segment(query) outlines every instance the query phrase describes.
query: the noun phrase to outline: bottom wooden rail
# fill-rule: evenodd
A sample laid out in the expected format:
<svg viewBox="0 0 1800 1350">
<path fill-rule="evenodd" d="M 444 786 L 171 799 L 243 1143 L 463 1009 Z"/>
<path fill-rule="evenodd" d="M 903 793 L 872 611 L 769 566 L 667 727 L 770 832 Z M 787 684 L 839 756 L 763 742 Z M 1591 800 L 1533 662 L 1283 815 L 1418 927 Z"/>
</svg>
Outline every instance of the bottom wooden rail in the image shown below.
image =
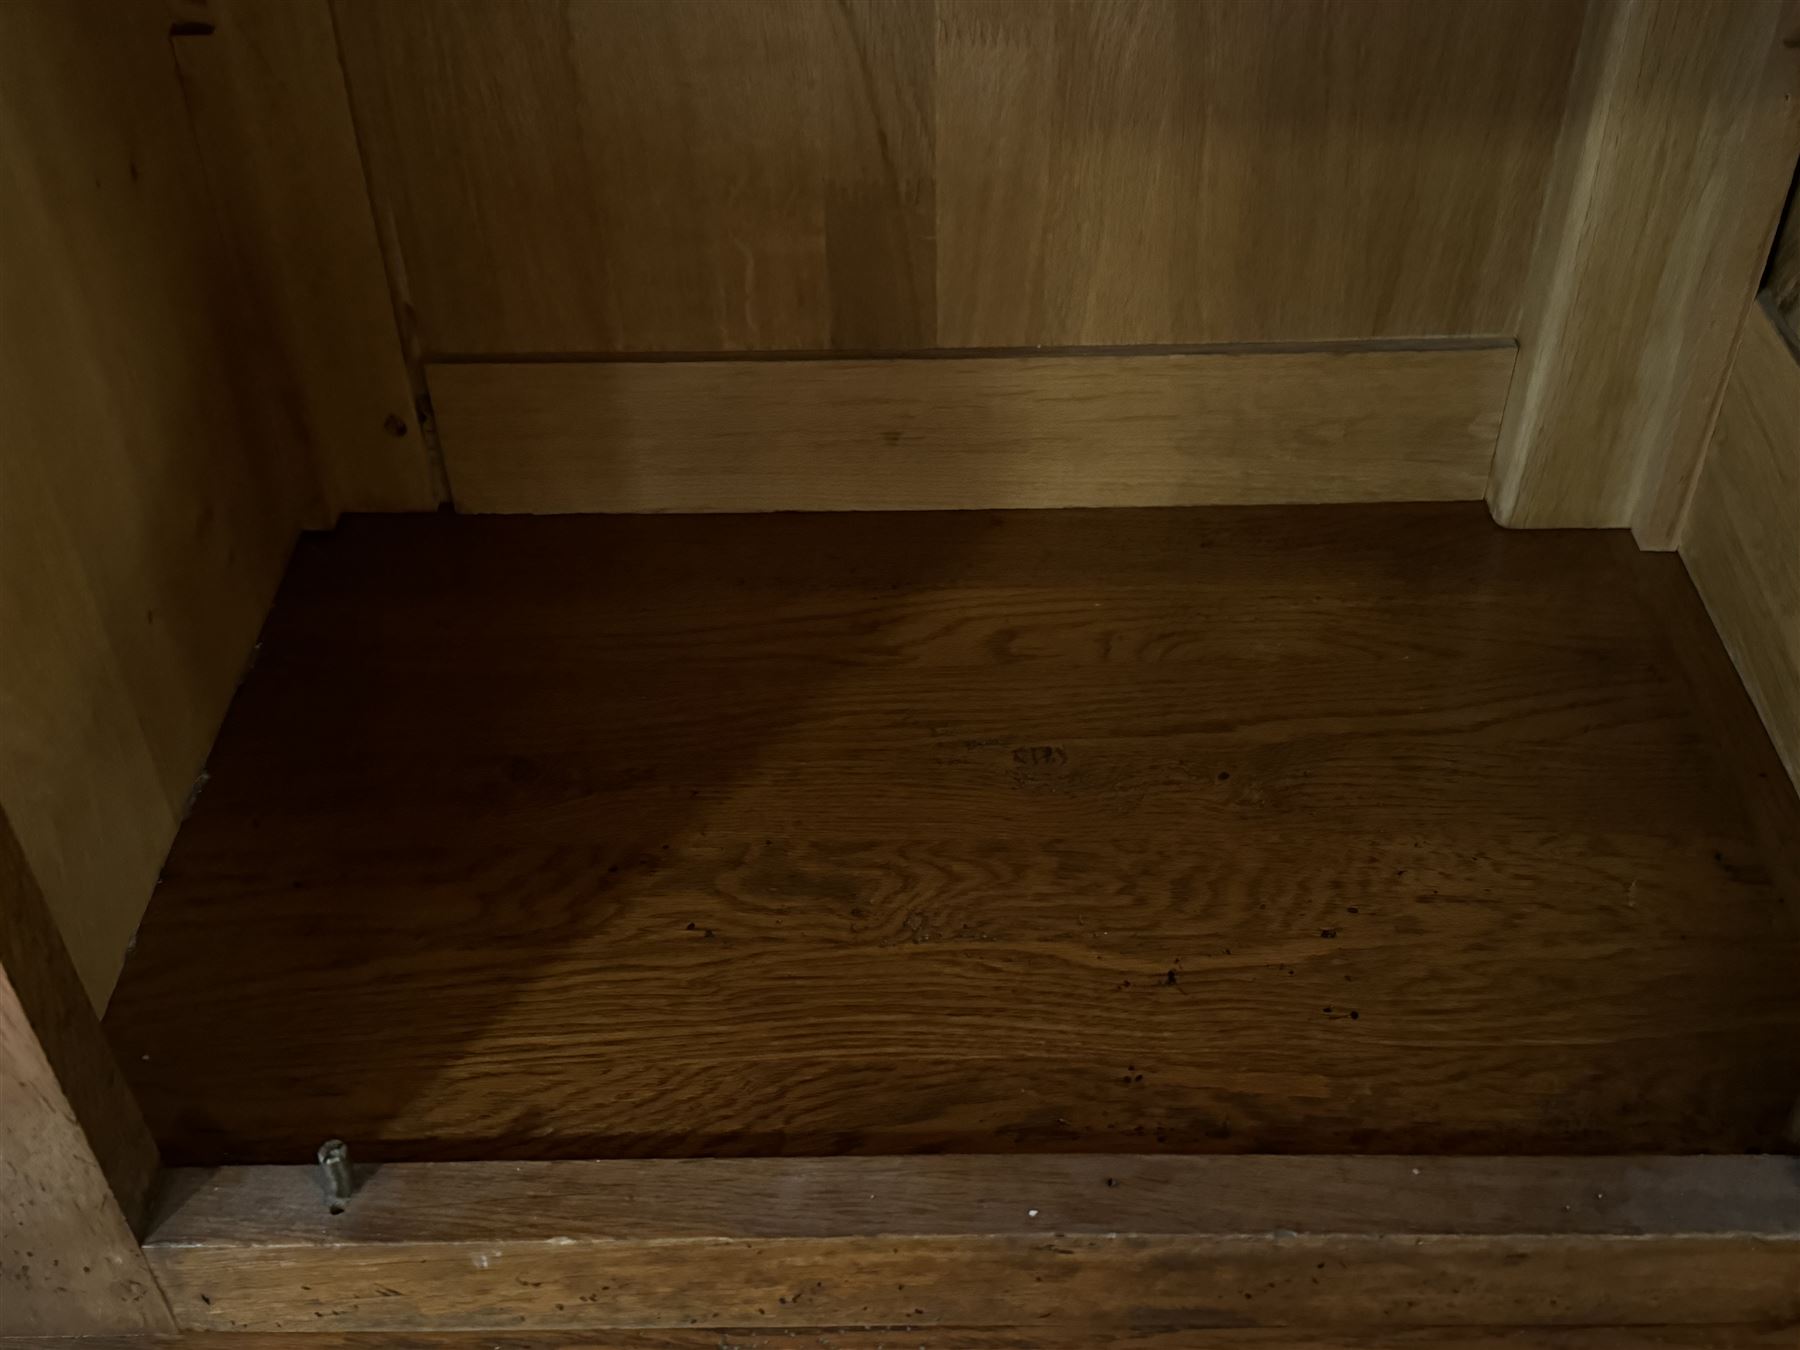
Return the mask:
<svg viewBox="0 0 1800 1350">
<path fill-rule="evenodd" d="M 366 1171 L 344 1213 L 332 1214 L 311 1168 L 253 1167 L 169 1171 L 145 1251 L 182 1328 L 227 1331 L 416 1331 L 629 1328 L 1010 1327 L 1076 1324 L 1169 1329 L 1208 1327 L 1747 1324 L 1800 1321 L 1800 1164 L 1776 1156 L 1615 1158 L 1163 1157 L 1086 1155 L 396 1164 Z"/>
<path fill-rule="evenodd" d="M 734 1329 L 660 1329 L 516 1332 L 497 1336 L 490 1332 L 317 1332 L 297 1337 L 281 1333 L 190 1333 L 174 1335 L 89 1338 L 67 1343 L 68 1350 L 1794 1350 L 1797 1329 L 1791 1326 L 1360 1328 L 1243 1328 L 1215 1329 L 1051 1327 L 1039 1325 L 1026 1328 Z M 0 1339 L 1 1350 L 45 1350 L 45 1342 Z"/>
</svg>

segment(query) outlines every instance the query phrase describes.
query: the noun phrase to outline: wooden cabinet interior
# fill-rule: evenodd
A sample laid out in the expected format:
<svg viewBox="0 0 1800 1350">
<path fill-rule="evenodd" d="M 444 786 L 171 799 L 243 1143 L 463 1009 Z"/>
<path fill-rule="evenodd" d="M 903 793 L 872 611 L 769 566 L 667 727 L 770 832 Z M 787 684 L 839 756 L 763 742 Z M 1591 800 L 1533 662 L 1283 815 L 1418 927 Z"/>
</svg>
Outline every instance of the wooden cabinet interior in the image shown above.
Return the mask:
<svg viewBox="0 0 1800 1350">
<path fill-rule="evenodd" d="M 1084 1321 L 1136 1345 L 1273 1345 L 1258 1327 L 1313 1322 L 1320 1347 L 1437 1321 L 1450 1345 L 1507 1344 L 1506 1323 L 1562 1324 L 1556 1345 L 1610 1347 L 1609 1323 L 1721 1346 L 1704 1324 L 1800 1322 L 1786 1163 L 1800 1072 L 1793 902 L 1800 898 L 1800 377 L 1784 204 L 1800 153 L 1800 4 L 1793 0 L 578 0 L 117 0 L 107 8 L 11 0 L 0 28 L 0 919 L 0 1334 L 242 1332 L 442 1336 L 505 1330 L 760 1336 L 918 1322 L 939 1345 L 1055 1344 Z M 305 1157 L 329 1134 L 384 1171 L 341 1226 L 307 1214 Z M 608 1216 L 564 1235 L 531 1226 L 560 1188 Z M 1411 1183 L 1381 1240 L 1343 1215 Z M 167 1184 L 139 1232 L 158 1151 Z"/>
</svg>

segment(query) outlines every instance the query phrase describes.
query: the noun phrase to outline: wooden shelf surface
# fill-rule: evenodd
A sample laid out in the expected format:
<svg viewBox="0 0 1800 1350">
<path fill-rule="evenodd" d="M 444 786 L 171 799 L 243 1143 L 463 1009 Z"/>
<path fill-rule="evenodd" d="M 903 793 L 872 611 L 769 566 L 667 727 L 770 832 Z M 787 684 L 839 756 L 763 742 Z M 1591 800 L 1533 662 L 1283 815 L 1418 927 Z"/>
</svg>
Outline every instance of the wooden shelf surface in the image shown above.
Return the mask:
<svg viewBox="0 0 1800 1350">
<path fill-rule="evenodd" d="M 1502 531 L 1463 505 L 692 517 L 358 517 L 302 542 L 109 1010 L 106 1027 L 170 1162 L 296 1162 L 334 1135 L 367 1160 L 939 1152 L 1668 1153 L 1778 1149 L 1800 1085 L 1800 952 L 1766 840 L 1768 747 L 1738 733 L 1745 705 L 1677 558 L 1639 553 L 1622 533 Z"/>
</svg>

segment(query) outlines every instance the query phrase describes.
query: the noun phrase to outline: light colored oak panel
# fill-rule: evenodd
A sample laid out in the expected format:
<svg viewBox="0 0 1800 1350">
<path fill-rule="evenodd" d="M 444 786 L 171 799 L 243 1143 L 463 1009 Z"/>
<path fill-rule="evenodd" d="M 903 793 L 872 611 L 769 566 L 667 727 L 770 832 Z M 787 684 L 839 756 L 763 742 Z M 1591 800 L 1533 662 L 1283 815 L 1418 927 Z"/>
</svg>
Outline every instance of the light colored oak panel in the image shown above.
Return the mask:
<svg viewBox="0 0 1800 1350">
<path fill-rule="evenodd" d="M 1800 56 L 1783 41 L 1800 21 L 1794 0 L 1600 0 L 1592 6 L 1526 304 L 1518 375 L 1510 397 L 1488 499 L 1498 520 L 1512 526 L 1632 527 L 1644 547 L 1671 548 L 1707 436 L 1742 314 L 1755 291 L 1800 146 Z"/>
<path fill-rule="evenodd" d="M 944 346 L 1343 338 L 1515 332 L 1525 269 L 1580 23 L 1579 4 L 1445 4 L 1430 0 L 1223 0 L 1219 3 L 947 0 L 939 6 L 938 131 L 939 340 Z"/>
<path fill-rule="evenodd" d="M 1009 0 L 686 0 L 538 0 L 502 5 L 339 1 L 337 11 L 350 86 L 380 203 L 393 214 L 428 354 L 495 356 L 649 351 L 878 350 L 973 346 L 1174 343 L 1513 333 L 1583 9 L 1563 0 L 1252 0 L 1013 3 Z"/>
<path fill-rule="evenodd" d="M 171 38 L 188 110 L 242 290 L 245 341 L 268 348 L 258 369 L 270 378 L 259 396 L 278 407 L 284 440 L 263 450 L 305 458 L 315 466 L 324 508 L 317 523 L 329 524 L 338 511 L 429 509 L 437 505 L 339 63 L 329 0 L 197 0 L 187 9 L 204 13 L 212 31 Z"/>
<path fill-rule="evenodd" d="M 429 368 L 453 494 L 461 510 L 518 512 L 848 510 L 1476 499 L 1483 488 L 1514 355 L 1507 346 L 1128 355 L 964 356 L 937 359 L 453 364 Z"/>
<path fill-rule="evenodd" d="M 350 82 L 376 186 L 393 212 L 427 348 L 439 352 L 774 349 L 930 345 L 932 330 L 930 98 L 933 40 L 930 0 L 860 0 L 840 7 L 809 0 L 706 0 L 677 6 L 646 0 L 599 4 L 539 0 L 510 5 L 340 4 L 337 9 Z"/>
<path fill-rule="evenodd" d="M 1748 314 L 1707 457 L 1698 478 L 1679 550 L 1792 778 L 1800 785 L 1800 358 L 1786 345 L 1772 313 L 1758 305 Z"/>
<path fill-rule="evenodd" d="M 267 408 L 240 396 L 248 355 L 235 340 L 236 310 L 169 47 L 167 9 L 152 0 L 136 0 L 102 11 L 46 0 L 0 5 L 0 290 L 0 588 L 0 795 L 95 1004 L 103 1004 L 264 613 L 312 489 L 309 467 L 267 450 Z"/>
</svg>

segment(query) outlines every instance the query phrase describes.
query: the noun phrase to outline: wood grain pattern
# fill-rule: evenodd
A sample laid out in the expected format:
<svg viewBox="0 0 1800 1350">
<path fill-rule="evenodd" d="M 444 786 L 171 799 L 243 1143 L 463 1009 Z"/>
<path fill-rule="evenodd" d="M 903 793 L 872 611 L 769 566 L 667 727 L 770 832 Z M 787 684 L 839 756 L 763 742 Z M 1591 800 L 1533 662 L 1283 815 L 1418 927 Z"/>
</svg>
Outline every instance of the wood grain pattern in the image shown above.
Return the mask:
<svg viewBox="0 0 1800 1350">
<path fill-rule="evenodd" d="M 1579 6 L 1315 1 L 1281 3 L 1009 3 L 1005 0 L 946 0 L 940 4 L 937 84 L 939 337 L 944 346 L 1376 337 L 1516 332 L 1527 260 L 1579 28 Z"/>
<path fill-rule="evenodd" d="M 1745 307 L 1755 291 L 1800 149 L 1800 56 L 1782 41 L 1800 19 L 1794 0 L 1650 0 L 1592 5 L 1519 333 L 1521 350 L 1488 494 L 1497 519 L 1512 526 L 1630 526 L 1646 548 L 1673 549 Z"/>
<path fill-rule="evenodd" d="M 1691 1322 L 1792 1319 L 1800 1310 L 1796 1171 L 1787 1159 L 1101 1158 L 754 1159 L 579 1163 L 398 1165 L 376 1169 L 342 1215 L 328 1214 L 308 1168 L 242 1168 L 174 1175 L 172 1201 L 145 1249 L 185 1328 L 281 1331 L 327 1322 L 341 1330 L 728 1325 L 980 1326 L 1049 1323 L 1203 1325 Z"/>
<path fill-rule="evenodd" d="M 947 509 L 1319 501 L 1474 500 L 1482 496 L 1514 357 L 1510 347 L 1462 345 L 1407 350 L 1350 346 L 1303 351 L 1248 349 L 1189 354 L 990 356 L 913 360 L 461 364 L 432 366 L 430 378 L 452 486 L 459 508 L 472 511 L 559 512 Z"/>
<path fill-rule="evenodd" d="M 103 1003 L 273 591 L 307 497 L 306 468 L 263 454 L 263 411 L 240 399 L 246 354 L 233 343 L 235 296 L 217 262 L 219 246 L 169 50 L 164 6 L 141 0 L 106 9 L 27 0 L 0 6 L 0 277 L 0 416 L 8 431 L 0 472 L 0 794 L 95 1004 Z"/>
<path fill-rule="evenodd" d="M 246 310 L 254 314 L 249 339 L 270 346 L 271 387 L 261 394 L 280 408 L 287 441 L 264 450 L 304 457 L 318 473 L 324 509 L 317 523 L 330 524 L 338 511 L 429 509 L 437 504 L 398 333 L 337 51 L 328 0 L 206 0 L 202 8 L 211 30 L 171 38 L 186 102 L 235 263 Z"/>
<path fill-rule="evenodd" d="M 1680 551 L 1792 777 L 1800 784 L 1800 356 L 1787 346 L 1772 314 L 1758 305 L 1749 314 L 1686 523 Z"/>
<path fill-rule="evenodd" d="M 1713 1239 L 1481 1238 L 1421 1242 L 1417 1237 L 1297 1240 L 1260 1235 L 1248 1238 L 994 1236 L 981 1239 L 801 1239 L 770 1243 L 396 1245 L 370 1249 L 149 1249 L 153 1266 L 187 1326 L 297 1331 L 330 1319 L 347 1328 L 585 1327 L 723 1323 L 778 1327 L 803 1319 L 875 1326 L 1098 1320 L 1277 1325 L 1324 1321 L 1427 1325 L 1533 1318 L 1543 1323 L 1709 1321 L 1800 1318 L 1800 1299 L 1792 1293 L 1800 1244 L 1728 1235 Z"/>
<path fill-rule="evenodd" d="M 992 1350 L 1792 1350 L 1794 1326 L 1632 1327 L 1511 1327 L 1206 1329 L 1057 1327 L 1040 1325 L 1027 1328 L 953 1328 L 949 1327 L 754 1329 L 677 1328 L 547 1332 L 310 1332 L 298 1343 L 291 1334 L 204 1332 L 165 1336 L 86 1338 L 80 1350 L 722 1350 Z M 39 1350 L 38 1346 L 0 1336 L 0 1350 Z"/>
<path fill-rule="evenodd" d="M 86 1332 L 173 1330 L 175 1324 L 139 1249 L 127 1216 L 141 1205 L 156 1164 L 156 1150 L 102 1039 L 97 1023 L 4 813 L 0 811 L 0 1335 L 71 1335 Z"/>
<path fill-rule="evenodd" d="M 627 2 L 549 0 L 497 5 L 337 4 L 349 82 L 378 194 L 393 213 L 428 352 L 459 355 L 639 351 L 802 350 L 1328 339 L 1513 332 L 1582 9 L 1556 0 L 1445 5 L 1428 0 L 1342 0 L 1000 4 L 980 0 Z"/>
<path fill-rule="evenodd" d="M 794 4 L 779 0 L 707 4 L 703 13 L 641 0 L 613 5 L 553 3 L 502 6 L 338 5 L 348 74 L 375 182 L 394 212 L 414 298 L 430 350 L 491 351 L 767 348 L 928 344 L 933 327 L 928 245 L 932 208 L 932 7 L 923 3 Z"/>
<path fill-rule="evenodd" d="M 1800 1082 L 1799 953 L 1730 761 L 1699 718 L 1668 631 L 1699 607 L 1676 559 L 1641 556 L 1622 535 L 1501 532 L 1470 506 L 840 516 L 367 519 L 304 545 L 107 1022 L 165 1151 L 183 1161 L 297 1161 L 336 1133 L 370 1159 L 973 1151 L 1686 1152 L 1777 1147 Z"/>
</svg>

